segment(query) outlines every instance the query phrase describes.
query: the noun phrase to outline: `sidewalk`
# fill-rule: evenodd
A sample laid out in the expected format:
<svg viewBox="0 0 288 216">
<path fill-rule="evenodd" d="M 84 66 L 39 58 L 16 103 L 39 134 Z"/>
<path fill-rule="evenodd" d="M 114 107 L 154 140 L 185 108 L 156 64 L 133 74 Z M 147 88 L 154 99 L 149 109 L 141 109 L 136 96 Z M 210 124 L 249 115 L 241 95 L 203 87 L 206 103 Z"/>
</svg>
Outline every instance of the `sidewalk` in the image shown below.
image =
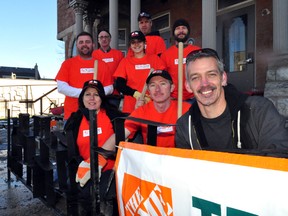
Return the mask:
<svg viewBox="0 0 288 216">
<path fill-rule="evenodd" d="M 51 209 L 46 206 L 37 198 L 33 198 L 32 192 L 25 187 L 20 181 L 17 181 L 15 176 L 11 172 L 11 180 L 10 185 L 7 181 L 7 149 L 6 151 L 7 145 L 5 144 L 0 144 L 0 216 L 9 216 L 13 215 L 18 216 L 40 216 L 38 215 L 52 216 L 57 215 L 55 211 Z"/>
</svg>

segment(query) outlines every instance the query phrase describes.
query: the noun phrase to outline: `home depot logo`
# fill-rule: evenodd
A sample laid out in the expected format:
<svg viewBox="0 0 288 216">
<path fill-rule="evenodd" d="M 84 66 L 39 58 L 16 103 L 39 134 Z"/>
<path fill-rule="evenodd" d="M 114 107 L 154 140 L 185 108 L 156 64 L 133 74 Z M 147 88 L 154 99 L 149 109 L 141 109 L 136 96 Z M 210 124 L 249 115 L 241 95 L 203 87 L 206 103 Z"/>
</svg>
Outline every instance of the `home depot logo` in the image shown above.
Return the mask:
<svg viewBox="0 0 288 216">
<path fill-rule="evenodd" d="M 125 173 L 124 175 L 122 193 L 122 197 L 125 208 L 125 215 L 156 215 L 173 216 L 173 211 L 172 200 L 171 189 L 154 183 L 143 180 L 131 175 Z"/>
</svg>

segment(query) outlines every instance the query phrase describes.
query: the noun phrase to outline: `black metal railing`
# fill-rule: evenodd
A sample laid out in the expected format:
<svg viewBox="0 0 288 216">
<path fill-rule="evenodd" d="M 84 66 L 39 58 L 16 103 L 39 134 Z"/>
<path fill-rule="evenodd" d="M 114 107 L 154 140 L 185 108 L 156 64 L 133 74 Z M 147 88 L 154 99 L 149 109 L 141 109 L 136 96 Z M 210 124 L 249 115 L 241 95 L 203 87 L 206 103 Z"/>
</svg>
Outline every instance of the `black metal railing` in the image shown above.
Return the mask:
<svg viewBox="0 0 288 216">
<path fill-rule="evenodd" d="M 43 98 L 45 97 L 57 89 L 57 87 L 55 87 L 55 88 L 49 91 L 43 95 L 38 98 L 34 100 L 31 100 L 27 99 L 19 101 L 19 103 L 25 103 L 26 105 L 27 113 L 28 111 L 28 104 L 34 104 L 36 102 L 40 101 L 40 115 L 44 114 L 43 113 Z M 54 103 L 51 101 L 50 99 L 51 103 Z"/>
<path fill-rule="evenodd" d="M 69 137 L 64 134 L 62 130 L 57 129 L 51 129 L 50 124 L 52 116 L 40 115 L 32 117 L 33 123 L 32 125 L 30 115 L 26 113 L 20 113 L 18 118 L 13 118 L 13 124 L 11 128 L 10 122 L 11 120 L 10 113 L 8 109 L 8 128 L 7 132 L 8 140 L 7 163 L 8 182 L 11 182 L 11 172 L 32 192 L 34 198 L 39 198 L 46 205 L 54 209 L 57 215 L 72 215 L 74 210 L 69 203 L 67 192 L 76 186 L 69 179 L 70 172 L 67 167 L 71 160 L 71 154 L 72 150 L 68 146 L 72 146 Z M 148 140 L 152 145 L 156 145 L 157 126 L 164 124 L 155 122 L 128 117 L 128 119 L 137 121 L 145 124 L 149 124 L 148 129 Z M 116 142 L 125 141 L 124 130 L 124 122 L 126 118 L 118 118 L 113 122 L 116 128 Z"/>
</svg>

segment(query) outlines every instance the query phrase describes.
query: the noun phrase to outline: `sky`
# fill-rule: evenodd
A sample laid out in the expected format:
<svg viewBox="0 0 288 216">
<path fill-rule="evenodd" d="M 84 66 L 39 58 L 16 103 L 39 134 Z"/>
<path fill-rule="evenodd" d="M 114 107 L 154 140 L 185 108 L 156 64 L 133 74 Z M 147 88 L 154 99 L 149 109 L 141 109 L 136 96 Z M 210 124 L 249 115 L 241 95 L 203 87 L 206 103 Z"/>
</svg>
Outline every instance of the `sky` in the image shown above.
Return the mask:
<svg viewBox="0 0 288 216">
<path fill-rule="evenodd" d="M 64 59 L 64 42 L 57 40 L 57 0 L 48 0 L 44 1 L 40 0 L 30 0 L 26 1 L 22 0 L 9 0 L 7 1 L 1 0 L 0 27 L 1 31 L 0 36 L 0 66 L 15 67 L 34 68 L 35 64 L 37 63 L 41 78 L 55 78 L 56 75 Z"/>
</svg>

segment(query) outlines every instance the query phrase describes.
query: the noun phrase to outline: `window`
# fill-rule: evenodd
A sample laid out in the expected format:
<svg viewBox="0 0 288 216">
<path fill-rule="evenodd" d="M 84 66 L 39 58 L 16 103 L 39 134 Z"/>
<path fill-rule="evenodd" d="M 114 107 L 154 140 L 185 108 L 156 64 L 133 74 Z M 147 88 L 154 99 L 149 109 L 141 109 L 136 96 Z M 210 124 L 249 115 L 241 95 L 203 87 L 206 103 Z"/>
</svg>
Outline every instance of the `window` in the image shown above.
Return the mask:
<svg viewBox="0 0 288 216">
<path fill-rule="evenodd" d="M 171 44 L 170 43 L 171 39 L 170 41 L 170 13 L 167 13 L 160 16 L 157 16 L 151 20 L 153 20 L 153 31 L 159 30 L 160 34 L 160 35 L 164 40 L 167 48 L 170 47 Z"/>
<path fill-rule="evenodd" d="M 218 10 L 221 10 L 222 9 L 236 4 L 246 2 L 242 0 L 218 0 Z"/>
<path fill-rule="evenodd" d="M 224 61 L 226 65 L 226 66 L 230 72 L 237 71 L 242 71 L 243 69 L 244 64 L 241 62 L 245 61 L 246 55 L 246 48 L 247 40 L 246 42 L 247 34 L 247 17 L 248 16 L 245 15 L 241 16 L 235 17 L 230 21 L 228 21 L 224 23 L 224 42 L 225 48 L 224 53 L 227 53 L 224 57 Z"/>
<path fill-rule="evenodd" d="M 124 28 L 122 29 L 118 29 L 118 42 L 119 46 L 126 46 L 126 29 Z"/>
<path fill-rule="evenodd" d="M 154 19 L 153 20 L 153 25 L 155 29 L 155 30 L 159 30 L 160 31 L 166 28 L 169 28 L 170 27 L 169 20 L 170 20 L 169 18 L 169 14 L 164 14 L 164 15 L 157 17 Z"/>
</svg>

